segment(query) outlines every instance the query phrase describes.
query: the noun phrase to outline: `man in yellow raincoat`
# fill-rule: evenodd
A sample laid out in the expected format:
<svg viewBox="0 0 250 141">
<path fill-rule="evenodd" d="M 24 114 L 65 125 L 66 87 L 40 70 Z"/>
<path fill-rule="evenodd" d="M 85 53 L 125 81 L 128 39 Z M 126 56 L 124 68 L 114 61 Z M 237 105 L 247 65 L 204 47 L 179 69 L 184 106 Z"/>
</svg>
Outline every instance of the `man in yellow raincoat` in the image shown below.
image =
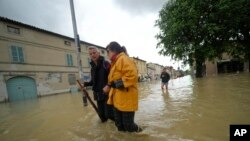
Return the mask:
<svg viewBox="0 0 250 141">
<path fill-rule="evenodd" d="M 128 56 L 125 47 L 121 47 L 117 42 L 111 42 L 107 47 L 108 56 L 111 61 L 111 67 L 110 72 L 108 78 L 108 85 L 104 87 L 103 91 L 107 93 L 109 93 L 109 98 L 107 103 L 114 106 L 115 125 L 117 126 L 118 130 L 118 131 L 139 132 L 143 130 L 135 123 L 134 122 L 134 117 L 135 113 L 138 109 L 138 88 L 137 84 L 138 80 L 137 71 L 136 65 L 134 63 Z"/>
</svg>

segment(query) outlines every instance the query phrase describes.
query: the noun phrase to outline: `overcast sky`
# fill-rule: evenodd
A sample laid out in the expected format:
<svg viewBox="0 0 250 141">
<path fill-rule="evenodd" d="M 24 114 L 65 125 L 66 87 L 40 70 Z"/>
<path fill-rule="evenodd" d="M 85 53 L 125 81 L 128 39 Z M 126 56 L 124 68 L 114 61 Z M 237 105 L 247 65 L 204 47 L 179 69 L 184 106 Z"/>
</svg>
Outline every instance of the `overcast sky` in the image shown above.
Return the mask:
<svg viewBox="0 0 250 141">
<path fill-rule="evenodd" d="M 158 13 L 159 11 L 167 0 L 74 0 L 75 12 L 78 32 L 81 40 L 101 46 L 105 47 L 110 42 L 115 40 L 126 47 L 130 56 L 138 57 L 143 60 L 150 62 L 157 63 L 161 65 L 171 65 L 177 69 L 179 63 L 175 63 L 168 57 L 160 56 L 156 47 L 157 41 L 155 37 L 158 31 L 158 28 L 154 26 L 155 22 L 158 18 Z M 74 37 L 71 17 L 70 5 L 69 0 L 0 0 L 0 16 L 15 20 L 30 25 L 64 35 L 71 37 Z"/>
</svg>

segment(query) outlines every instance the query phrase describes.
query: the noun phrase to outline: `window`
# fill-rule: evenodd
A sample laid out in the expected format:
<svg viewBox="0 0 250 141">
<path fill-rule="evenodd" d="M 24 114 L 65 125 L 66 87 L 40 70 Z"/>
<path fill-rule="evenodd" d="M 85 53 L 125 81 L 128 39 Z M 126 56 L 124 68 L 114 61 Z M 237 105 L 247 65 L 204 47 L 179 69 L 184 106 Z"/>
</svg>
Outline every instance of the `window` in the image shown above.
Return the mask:
<svg viewBox="0 0 250 141">
<path fill-rule="evenodd" d="M 88 67 L 91 67 L 90 63 L 91 61 L 90 57 L 89 59 L 88 57 Z"/>
<path fill-rule="evenodd" d="M 70 85 L 72 85 L 76 84 L 76 78 L 75 74 L 68 74 L 68 81 Z"/>
<path fill-rule="evenodd" d="M 87 75 L 83 76 L 83 80 L 88 82 L 89 80 L 90 82 L 90 76 L 88 75 L 89 76 L 85 76 Z"/>
<path fill-rule="evenodd" d="M 64 41 L 64 44 L 68 46 L 71 46 L 71 42 L 69 41 Z"/>
<path fill-rule="evenodd" d="M 100 51 L 102 52 L 100 53 L 105 54 L 105 51 L 103 50 Z"/>
<path fill-rule="evenodd" d="M 67 56 L 67 65 L 69 66 L 73 66 L 73 59 L 71 54 L 67 54 L 66 58 Z"/>
<path fill-rule="evenodd" d="M 10 33 L 20 34 L 20 29 L 15 27 L 9 26 L 7 26 L 7 31 Z"/>
<path fill-rule="evenodd" d="M 24 63 L 24 55 L 22 47 L 12 46 L 11 47 L 11 52 L 12 62 L 19 63 Z"/>
</svg>

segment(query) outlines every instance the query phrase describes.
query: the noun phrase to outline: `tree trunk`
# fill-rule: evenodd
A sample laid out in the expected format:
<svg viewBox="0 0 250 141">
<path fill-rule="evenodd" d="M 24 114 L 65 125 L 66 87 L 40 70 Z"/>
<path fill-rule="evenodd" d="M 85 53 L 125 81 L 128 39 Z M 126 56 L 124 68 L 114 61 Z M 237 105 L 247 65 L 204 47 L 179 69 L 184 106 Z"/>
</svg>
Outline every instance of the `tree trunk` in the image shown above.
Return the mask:
<svg viewBox="0 0 250 141">
<path fill-rule="evenodd" d="M 204 53 L 201 49 L 197 49 L 196 51 L 195 49 L 195 57 L 196 71 L 196 77 L 199 78 L 203 77 L 203 63 L 205 62 Z"/>
<path fill-rule="evenodd" d="M 199 78 L 203 77 L 202 73 L 203 75 L 202 67 L 202 63 L 204 62 L 198 59 L 196 59 L 196 77 Z"/>
</svg>

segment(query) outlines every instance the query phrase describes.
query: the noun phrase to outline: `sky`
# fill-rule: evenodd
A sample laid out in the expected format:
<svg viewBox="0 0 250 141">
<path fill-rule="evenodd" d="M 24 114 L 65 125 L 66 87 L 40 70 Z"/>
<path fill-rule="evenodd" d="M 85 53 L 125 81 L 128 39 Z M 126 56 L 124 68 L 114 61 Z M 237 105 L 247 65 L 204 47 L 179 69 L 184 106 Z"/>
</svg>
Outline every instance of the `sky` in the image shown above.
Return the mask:
<svg viewBox="0 0 250 141">
<path fill-rule="evenodd" d="M 168 0 L 74 0 L 74 6 L 77 26 L 77 30 L 81 40 L 104 47 L 112 41 L 116 41 L 127 48 L 130 57 L 138 57 L 144 61 L 155 63 L 166 66 L 172 66 L 177 70 L 178 64 L 169 57 L 160 56 L 158 53 L 159 49 L 156 49 L 157 41 L 155 36 L 159 31 L 158 27 L 155 26 L 155 22 L 158 18 L 158 14 L 164 4 Z M 71 14 L 70 7 L 70 0 L 0 0 L 0 16 L 5 17 L 30 25 L 50 31 L 70 37 L 74 37 Z M 179 63 L 180 67 L 181 67 L 181 63 Z"/>
</svg>

